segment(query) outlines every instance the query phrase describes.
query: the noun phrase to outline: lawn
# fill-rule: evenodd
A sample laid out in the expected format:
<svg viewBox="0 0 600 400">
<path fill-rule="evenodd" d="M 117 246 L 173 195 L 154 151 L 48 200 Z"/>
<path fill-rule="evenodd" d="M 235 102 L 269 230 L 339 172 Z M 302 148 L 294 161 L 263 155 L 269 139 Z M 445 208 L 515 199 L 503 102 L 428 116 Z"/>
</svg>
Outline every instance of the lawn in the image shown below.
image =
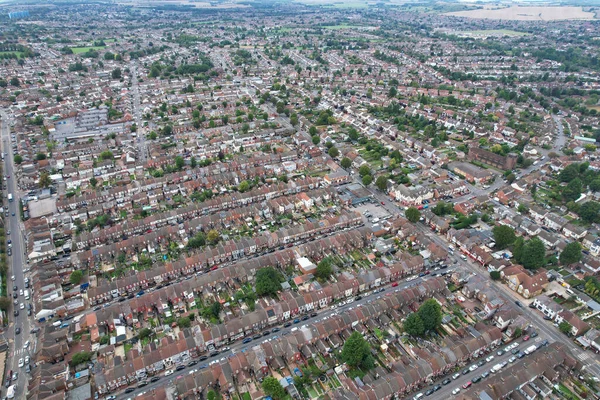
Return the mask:
<svg viewBox="0 0 600 400">
<path fill-rule="evenodd" d="M 18 56 L 16 57 L 22 58 L 23 54 L 23 52 L 17 51 L 0 51 L 0 55 L 7 54 L 15 54 Z"/>
<path fill-rule="evenodd" d="M 244 392 L 242 395 L 242 399 L 245 400 L 252 400 L 250 395 L 249 392 Z"/>
<path fill-rule="evenodd" d="M 90 47 L 72 47 L 71 50 L 72 50 L 74 54 L 78 54 L 85 53 L 91 50 L 97 50 L 95 51 L 101 50 L 106 48 L 103 46 L 92 46 Z"/>
</svg>

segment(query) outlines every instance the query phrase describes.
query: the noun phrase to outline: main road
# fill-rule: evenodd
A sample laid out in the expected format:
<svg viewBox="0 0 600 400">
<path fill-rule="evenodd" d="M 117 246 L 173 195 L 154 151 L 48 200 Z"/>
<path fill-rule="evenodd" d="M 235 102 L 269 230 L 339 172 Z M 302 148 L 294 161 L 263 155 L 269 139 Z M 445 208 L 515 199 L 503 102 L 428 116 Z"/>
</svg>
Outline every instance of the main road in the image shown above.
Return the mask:
<svg viewBox="0 0 600 400">
<path fill-rule="evenodd" d="M 13 305 L 13 309 L 9 310 L 9 323 L 5 336 L 9 343 L 9 356 L 7 360 L 6 371 L 11 370 L 19 373 L 17 382 L 11 382 L 16 385 L 16 398 L 25 398 L 28 378 L 24 368 L 18 368 L 18 359 L 33 355 L 35 339 L 30 333 L 31 325 L 27 313 L 27 309 L 19 309 L 20 304 L 26 305 L 27 301 L 18 292 L 24 289 L 24 272 L 23 274 L 26 247 L 24 244 L 25 236 L 20 219 L 19 197 L 17 188 L 10 132 L 10 118 L 6 110 L 0 110 L 1 122 L 1 143 L 2 151 L 5 155 L 3 172 L 9 178 L 5 181 L 7 188 L 4 192 L 5 199 L 10 192 L 14 200 L 6 203 L 8 211 L 8 217 L 4 216 L 5 220 L 5 232 L 10 234 L 5 236 L 12 241 L 12 256 L 7 257 L 9 266 L 7 288 L 11 300 L 13 300 L 13 285 L 17 285 L 18 305 Z M 31 344 L 29 348 L 24 349 L 23 344 L 29 340 Z M 15 309 L 19 311 L 19 315 L 15 317 L 12 313 Z M 17 328 L 21 331 L 19 335 L 15 333 Z M 9 280 L 11 275 L 15 277 L 14 281 Z"/>
</svg>

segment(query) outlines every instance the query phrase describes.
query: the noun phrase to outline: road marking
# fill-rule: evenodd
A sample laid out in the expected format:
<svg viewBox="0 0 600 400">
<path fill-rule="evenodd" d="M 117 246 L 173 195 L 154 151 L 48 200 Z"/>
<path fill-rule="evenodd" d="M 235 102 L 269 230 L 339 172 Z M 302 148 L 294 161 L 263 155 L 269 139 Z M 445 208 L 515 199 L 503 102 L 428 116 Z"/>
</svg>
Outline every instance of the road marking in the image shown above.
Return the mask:
<svg viewBox="0 0 600 400">
<path fill-rule="evenodd" d="M 585 353 L 581 353 L 577 355 L 577 359 L 578 358 L 582 361 L 584 361 L 588 359 L 590 357 L 589 354 L 588 354 L 584 352 Z"/>
<path fill-rule="evenodd" d="M 542 339 L 542 338 L 538 336 L 539 337 L 536 337 L 534 341 L 536 342 L 540 342 Z"/>
</svg>

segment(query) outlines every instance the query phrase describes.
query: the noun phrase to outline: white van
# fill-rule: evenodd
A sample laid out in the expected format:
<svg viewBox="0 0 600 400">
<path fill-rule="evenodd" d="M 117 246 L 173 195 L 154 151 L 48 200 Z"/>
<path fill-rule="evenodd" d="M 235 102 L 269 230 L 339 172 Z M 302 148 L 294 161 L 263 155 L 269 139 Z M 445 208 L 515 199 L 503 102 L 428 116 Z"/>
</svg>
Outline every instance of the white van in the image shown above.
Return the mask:
<svg viewBox="0 0 600 400">
<path fill-rule="evenodd" d="M 30 295 L 29 290 L 25 290 L 24 293 L 24 297 L 27 301 L 28 300 L 30 299 Z"/>
</svg>

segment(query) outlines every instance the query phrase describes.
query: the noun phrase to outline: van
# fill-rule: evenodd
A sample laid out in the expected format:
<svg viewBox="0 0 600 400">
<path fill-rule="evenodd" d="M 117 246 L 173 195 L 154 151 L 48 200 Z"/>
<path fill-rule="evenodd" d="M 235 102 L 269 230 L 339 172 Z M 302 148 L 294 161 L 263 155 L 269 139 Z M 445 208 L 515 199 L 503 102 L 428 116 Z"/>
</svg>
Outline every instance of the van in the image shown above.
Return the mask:
<svg viewBox="0 0 600 400">
<path fill-rule="evenodd" d="M 30 298 L 29 290 L 25 290 L 24 293 L 24 298 L 27 300 L 31 299 Z"/>
<path fill-rule="evenodd" d="M 62 323 L 63 322 L 59 320 L 57 321 L 52 324 L 54 326 L 52 327 L 57 327 L 61 326 Z"/>
</svg>

